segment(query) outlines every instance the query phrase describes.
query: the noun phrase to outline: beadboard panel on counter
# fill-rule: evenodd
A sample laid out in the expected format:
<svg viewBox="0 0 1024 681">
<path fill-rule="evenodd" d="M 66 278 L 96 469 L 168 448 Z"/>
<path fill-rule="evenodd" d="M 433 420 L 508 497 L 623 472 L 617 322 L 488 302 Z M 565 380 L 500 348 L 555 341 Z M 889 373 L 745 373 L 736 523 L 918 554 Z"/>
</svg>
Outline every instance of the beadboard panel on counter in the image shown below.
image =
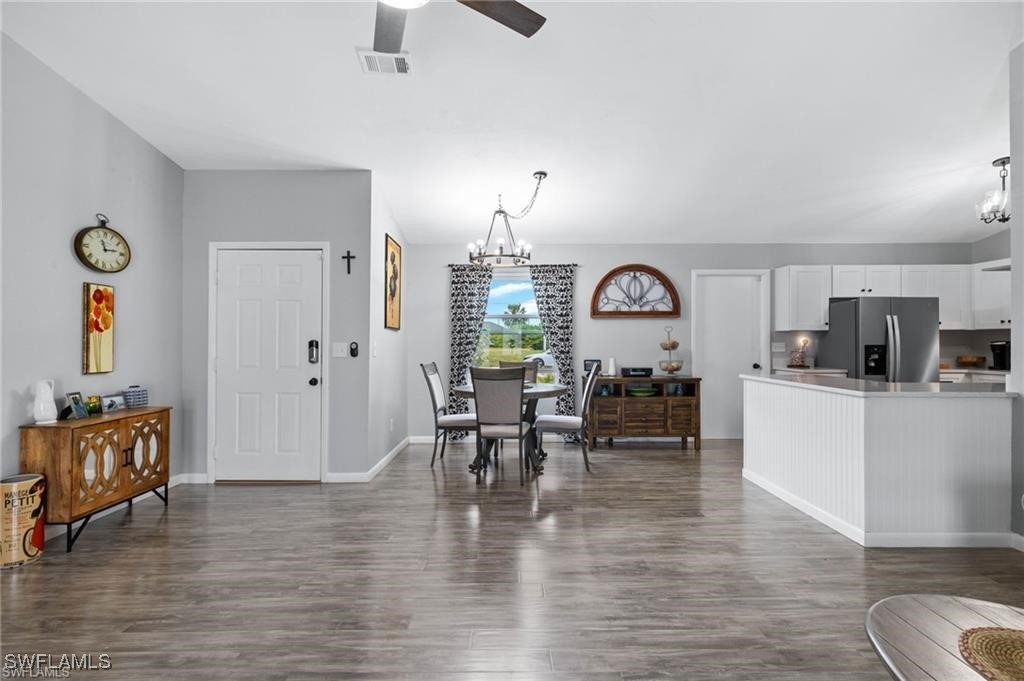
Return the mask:
<svg viewBox="0 0 1024 681">
<path fill-rule="evenodd" d="M 746 381 L 744 392 L 744 453 L 743 476 L 761 486 L 772 485 L 771 493 L 778 495 L 781 490 L 789 495 L 787 502 L 861 544 L 865 524 L 863 451 L 864 447 L 864 400 L 857 397 L 795 389 L 779 390 L 772 384 Z"/>
<path fill-rule="evenodd" d="M 1010 529 L 1011 485 L 1011 399 L 867 400 L 865 408 L 866 442 L 865 452 L 866 528 L 874 546 L 905 546 L 905 534 L 912 530 L 920 541 L 934 534 L 935 545 L 1003 545 Z"/>
<path fill-rule="evenodd" d="M 1013 537 L 1010 532 L 1012 493 L 1010 486 L 1012 394 L 993 391 L 990 385 L 978 386 L 977 391 L 912 392 L 866 391 L 855 381 L 841 379 L 744 376 L 744 478 L 863 546 L 921 547 L 930 546 L 1011 546 Z"/>
</svg>

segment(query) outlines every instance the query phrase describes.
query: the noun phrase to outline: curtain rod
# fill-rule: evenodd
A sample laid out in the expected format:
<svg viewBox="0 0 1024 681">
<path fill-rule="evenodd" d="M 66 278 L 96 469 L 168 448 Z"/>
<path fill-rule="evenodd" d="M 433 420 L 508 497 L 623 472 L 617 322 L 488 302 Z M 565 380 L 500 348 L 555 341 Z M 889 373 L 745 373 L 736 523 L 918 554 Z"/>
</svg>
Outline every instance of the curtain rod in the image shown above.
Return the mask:
<svg viewBox="0 0 1024 681">
<path fill-rule="evenodd" d="M 498 268 L 503 270 L 510 269 L 519 269 L 528 268 L 534 266 L 562 266 L 581 267 L 576 263 L 546 263 L 542 264 Z M 449 268 L 468 264 L 470 263 L 450 263 L 444 266 Z"/>
</svg>

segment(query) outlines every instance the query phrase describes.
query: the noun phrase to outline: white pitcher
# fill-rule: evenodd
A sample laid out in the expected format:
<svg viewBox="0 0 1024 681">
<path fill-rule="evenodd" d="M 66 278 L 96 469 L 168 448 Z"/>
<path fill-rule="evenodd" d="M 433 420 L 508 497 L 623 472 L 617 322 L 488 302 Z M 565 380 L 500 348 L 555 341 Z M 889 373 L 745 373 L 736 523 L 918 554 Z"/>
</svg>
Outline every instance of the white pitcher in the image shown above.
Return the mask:
<svg viewBox="0 0 1024 681">
<path fill-rule="evenodd" d="M 57 409 L 54 398 L 54 381 L 51 379 L 38 380 L 35 386 L 35 394 L 33 414 L 36 424 L 48 424 L 57 422 Z"/>
</svg>

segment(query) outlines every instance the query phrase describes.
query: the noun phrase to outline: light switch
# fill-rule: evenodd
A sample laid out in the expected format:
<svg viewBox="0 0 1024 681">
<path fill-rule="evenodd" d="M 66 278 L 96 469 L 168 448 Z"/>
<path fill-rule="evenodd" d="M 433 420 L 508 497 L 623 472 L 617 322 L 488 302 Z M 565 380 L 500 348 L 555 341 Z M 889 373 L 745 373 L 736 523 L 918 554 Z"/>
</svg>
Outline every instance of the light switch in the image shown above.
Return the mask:
<svg viewBox="0 0 1024 681">
<path fill-rule="evenodd" d="M 779 353 L 786 351 L 786 346 L 785 342 L 772 342 L 771 347 L 771 351 Z"/>
<path fill-rule="evenodd" d="M 377 342 L 375 341 L 372 345 L 372 357 L 377 357 Z"/>
<path fill-rule="evenodd" d="M 342 342 L 336 342 L 332 344 L 332 357 L 347 357 L 348 351 L 347 344 Z"/>
</svg>

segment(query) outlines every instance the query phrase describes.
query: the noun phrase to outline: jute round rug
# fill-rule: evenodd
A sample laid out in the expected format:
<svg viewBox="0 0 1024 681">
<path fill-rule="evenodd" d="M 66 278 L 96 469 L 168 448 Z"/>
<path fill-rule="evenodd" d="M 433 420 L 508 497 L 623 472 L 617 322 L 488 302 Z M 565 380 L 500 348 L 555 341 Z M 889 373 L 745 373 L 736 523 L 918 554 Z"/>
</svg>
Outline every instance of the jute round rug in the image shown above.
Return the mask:
<svg viewBox="0 0 1024 681">
<path fill-rule="evenodd" d="M 977 672 L 990 681 L 1024 681 L 1024 630 L 985 627 L 968 629 L 962 632 L 959 638 L 959 649 L 963 657 Z"/>
</svg>

